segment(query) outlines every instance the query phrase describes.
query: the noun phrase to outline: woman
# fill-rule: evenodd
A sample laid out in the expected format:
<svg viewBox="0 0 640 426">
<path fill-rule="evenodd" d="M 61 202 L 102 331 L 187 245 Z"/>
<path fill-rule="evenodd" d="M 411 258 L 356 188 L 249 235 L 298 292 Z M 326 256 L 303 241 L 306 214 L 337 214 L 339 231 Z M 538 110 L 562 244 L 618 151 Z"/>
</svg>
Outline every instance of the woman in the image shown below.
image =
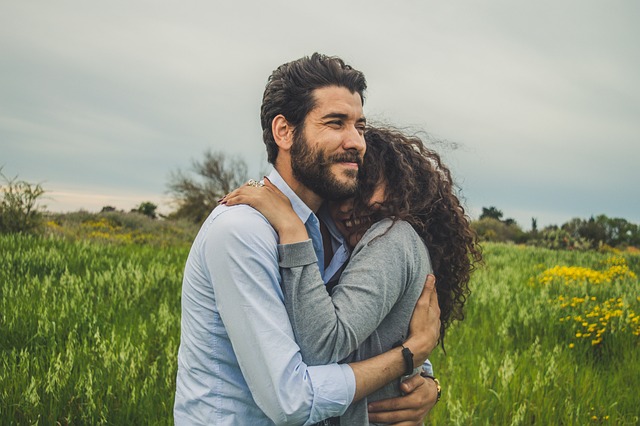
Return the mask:
<svg viewBox="0 0 640 426">
<path fill-rule="evenodd" d="M 291 207 L 288 199 L 266 180 L 263 188 L 245 186 L 229 194 L 224 200 L 228 205 L 246 203 L 259 210 L 270 222 L 281 238 L 279 247 L 286 307 L 304 360 L 311 365 L 344 360 L 350 362 L 368 358 L 388 350 L 405 339 L 412 311 L 423 285 L 427 273 L 433 272 L 437 278 L 437 290 L 441 313 L 440 343 L 444 346 L 445 330 L 453 319 L 463 320 L 463 306 L 469 293 L 468 281 L 475 264 L 482 258 L 473 232 L 453 189 L 450 173 L 436 153 L 425 148 L 420 140 L 392 129 L 368 128 L 365 134 L 367 149 L 359 178 L 359 189 L 354 199 L 341 203 L 329 203 L 329 209 L 336 226 L 353 248 L 350 260 L 336 286 L 327 293 L 316 263 L 316 258 L 305 228 Z M 353 404 L 341 419 L 342 424 L 367 424 L 366 399 Z M 369 396 L 368 401 L 398 396 L 398 383 L 393 383 Z"/>
</svg>

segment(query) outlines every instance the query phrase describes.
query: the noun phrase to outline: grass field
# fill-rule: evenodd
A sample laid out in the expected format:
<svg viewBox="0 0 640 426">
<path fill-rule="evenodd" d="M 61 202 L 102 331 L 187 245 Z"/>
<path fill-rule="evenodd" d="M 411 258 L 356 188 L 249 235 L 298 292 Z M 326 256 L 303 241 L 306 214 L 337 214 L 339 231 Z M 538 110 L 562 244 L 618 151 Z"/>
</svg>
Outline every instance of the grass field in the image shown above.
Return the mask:
<svg viewBox="0 0 640 426">
<path fill-rule="evenodd" d="M 640 324 L 637 316 L 640 312 L 639 257 L 591 252 L 553 251 L 535 248 L 501 245 L 485 245 L 486 266 L 474 275 L 466 319 L 451 328 L 446 338 L 446 357 L 440 348 L 431 356 L 443 386 L 443 400 L 431 413 L 429 424 L 532 425 L 578 425 L 600 423 L 637 425 L 640 421 Z"/>
<path fill-rule="evenodd" d="M 0 267 L 0 421 L 4 424 L 151 424 L 171 424 L 177 353 L 179 338 L 181 274 L 189 248 L 160 248 L 148 245 L 116 244 L 65 241 L 59 238 L 41 238 L 10 235 L 0 237 L 1 262 Z"/>
<path fill-rule="evenodd" d="M 0 235 L 0 423 L 5 424 L 171 424 L 179 330 L 181 273 L 189 248 L 140 244 L 39 237 Z M 485 245 L 486 266 L 474 275 L 466 319 L 450 328 L 446 340 L 447 356 L 439 348 L 431 357 L 443 386 L 443 398 L 430 414 L 429 424 L 635 424 L 640 421 L 640 325 L 636 314 L 640 314 L 640 255 L 564 252 L 504 245 Z"/>
</svg>

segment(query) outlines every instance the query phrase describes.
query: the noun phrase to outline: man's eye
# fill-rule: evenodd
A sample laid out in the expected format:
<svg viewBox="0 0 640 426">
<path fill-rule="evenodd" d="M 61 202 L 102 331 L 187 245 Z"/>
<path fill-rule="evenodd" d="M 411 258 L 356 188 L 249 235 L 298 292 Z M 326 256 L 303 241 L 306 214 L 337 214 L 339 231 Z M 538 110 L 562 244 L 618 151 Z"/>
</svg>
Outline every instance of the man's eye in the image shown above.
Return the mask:
<svg viewBox="0 0 640 426">
<path fill-rule="evenodd" d="M 339 121 L 331 121 L 326 124 L 333 127 L 338 127 L 342 125 L 343 124 Z"/>
</svg>

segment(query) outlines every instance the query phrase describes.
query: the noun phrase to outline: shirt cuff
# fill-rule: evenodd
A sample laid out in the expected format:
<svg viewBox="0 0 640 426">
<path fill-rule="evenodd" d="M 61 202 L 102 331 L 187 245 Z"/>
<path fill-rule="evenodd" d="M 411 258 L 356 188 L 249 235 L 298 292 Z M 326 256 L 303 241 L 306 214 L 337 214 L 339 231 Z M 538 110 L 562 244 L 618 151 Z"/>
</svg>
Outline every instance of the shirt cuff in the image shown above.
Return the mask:
<svg viewBox="0 0 640 426">
<path fill-rule="evenodd" d="M 304 425 L 311 425 L 327 418 L 342 416 L 352 402 L 355 395 L 355 376 L 351 367 L 345 364 L 328 364 L 330 365 L 312 366 L 306 367 L 313 387 L 314 398 L 310 415 L 308 420 Z"/>
<path fill-rule="evenodd" d="M 305 241 L 288 244 L 278 244 L 279 262 L 279 266 L 283 268 L 293 268 L 317 263 L 317 257 L 314 250 L 313 244 L 311 238 Z"/>
<path fill-rule="evenodd" d="M 435 376 L 434 375 L 433 367 L 431 363 L 427 358 L 424 363 L 422 367 L 424 372 L 431 376 Z"/>
</svg>

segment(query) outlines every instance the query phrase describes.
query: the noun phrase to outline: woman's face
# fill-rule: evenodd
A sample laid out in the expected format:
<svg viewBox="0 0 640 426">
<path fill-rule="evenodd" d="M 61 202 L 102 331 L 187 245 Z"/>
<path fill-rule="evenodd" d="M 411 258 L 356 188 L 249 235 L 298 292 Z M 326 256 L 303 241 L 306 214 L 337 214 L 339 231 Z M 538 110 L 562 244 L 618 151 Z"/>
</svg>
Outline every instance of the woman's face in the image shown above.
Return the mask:
<svg viewBox="0 0 640 426">
<path fill-rule="evenodd" d="M 352 248 L 355 247 L 371 224 L 369 215 L 352 218 L 353 206 L 353 199 L 351 198 L 341 202 L 329 202 L 329 211 L 338 229 Z M 378 210 L 384 202 L 386 197 L 386 182 L 382 181 L 376 185 L 376 188 L 368 202 L 368 205 L 372 211 Z"/>
</svg>

